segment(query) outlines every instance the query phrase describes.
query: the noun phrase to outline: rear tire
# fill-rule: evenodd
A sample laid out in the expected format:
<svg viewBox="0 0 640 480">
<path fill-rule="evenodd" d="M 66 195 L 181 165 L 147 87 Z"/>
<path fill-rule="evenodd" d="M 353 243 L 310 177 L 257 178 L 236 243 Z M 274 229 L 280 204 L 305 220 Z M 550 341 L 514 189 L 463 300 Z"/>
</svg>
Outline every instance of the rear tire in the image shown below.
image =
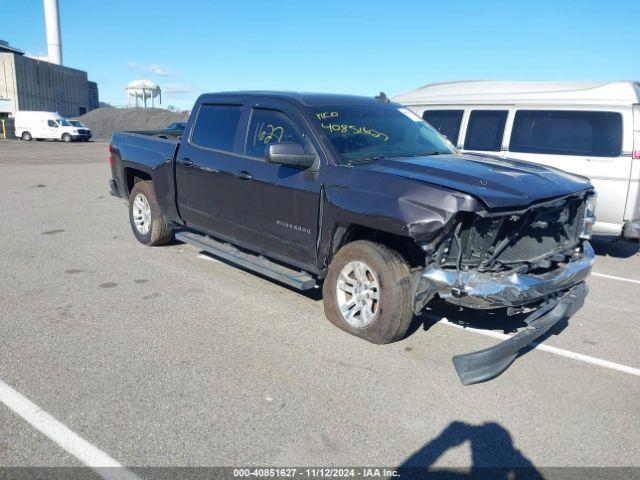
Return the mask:
<svg viewBox="0 0 640 480">
<path fill-rule="evenodd" d="M 375 344 L 387 344 L 404 338 L 413 318 L 411 295 L 410 270 L 408 264 L 398 252 L 378 243 L 362 240 L 347 244 L 338 251 L 330 265 L 323 287 L 323 298 L 325 314 L 329 321 L 342 330 Z"/>
<path fill-rule="evenodd" d="M 140 181 L 135 184 L 130 193 L 129 198 L 129 215 L 131 227 L 136 238 L 140 242 L 146 245 L 152 246 L 163 245 L 171 241 L 173 235 L 173 231 L 168 225 L 165 218 L 158 205 L 153 185 L 150 181 Z"/>
<path fill-rule="evenodd" d="M 72 138 L 70 134 L 66 133 L 65 132 L 62 136 L 62 139 L 63 141 L 68 143 L 72 141 Z"/>
<path fill-rule="evenodd" d="M 24 141 L 31 141 L 32 139 L 31 133 L 26 131 L 22 133 L 21 139 Z"/>
</svg>

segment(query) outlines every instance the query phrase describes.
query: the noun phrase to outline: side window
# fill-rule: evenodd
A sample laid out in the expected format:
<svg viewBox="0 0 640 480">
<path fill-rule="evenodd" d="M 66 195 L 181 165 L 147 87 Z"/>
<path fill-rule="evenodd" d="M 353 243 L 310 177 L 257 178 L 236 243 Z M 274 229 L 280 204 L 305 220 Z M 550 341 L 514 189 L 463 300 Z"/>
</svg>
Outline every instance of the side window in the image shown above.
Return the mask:
<svg viewBox="0 0 640 480">
<path fill-rule="evenodd" d="M 218 150 L 229 151 L 233 151 L 234 142 L 243 107 L 232 105 L 221 105 L 203 104 L 200 108 L 195 123 L 194 129 L 191 138 L 191 143 L 199 146 Z"/>
<path fill-rule="evenodd" d="M 440 133 L 449 139 L 452 144 L 456 146 L 458 139 L 462 120 L 464 112 L 463 110 L 428 110 L 423 113 L 423 119 L 431 125 Z"/>
<path fill-rule="evenodd" d="M 473 110 L 470 115 L 464 145 L 464 149 L 470 150 L 489 151 L 501 151 L 502 142 L 508 111 L 492 110 Z"/>
<path fill-rule="evenodd" d="M 47 123 L 48 126 L 51 127 L 58 127 L 58 124 L 53 120 L 48 120 Z"/>
<path fill-rule="evenodd" d="M 620 156 L 622 148 L 622 117 L 619 113 L 611 112 L 522 110 L 516 112 L 510 143 L 510 151 L 528 153 L 538 153 L 564 155 L 577 155 L 611 157 Z"/>
<path fill-rule="evenodd" d="M 264 159 L 266 147 L 270 144 L 279 143 L 299 143 L 306 147 L 306 143 L 303 136 L 288 117 L 282 113 L 274 110 L 260 109 L 253 109 L 249 126 L 245 154 L 248 156 Z"/>
</svg>

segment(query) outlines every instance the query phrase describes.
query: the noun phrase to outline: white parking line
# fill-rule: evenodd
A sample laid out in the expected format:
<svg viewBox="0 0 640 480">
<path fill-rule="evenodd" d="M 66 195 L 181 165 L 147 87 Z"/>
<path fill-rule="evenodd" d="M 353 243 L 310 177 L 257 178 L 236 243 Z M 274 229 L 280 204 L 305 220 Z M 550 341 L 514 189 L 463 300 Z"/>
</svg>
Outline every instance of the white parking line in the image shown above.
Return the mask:
<svg viewBox="0 0 640 480">
<path fill-rule="evenodd" d="M 629 374 L 640 377 L 640 369 L 597 358 L 551 346 L 533 342 L 529 345 L 535 349 L 543 351 L 567 358 Z M 456 328 L 461 330 L 468 331 L 503 341 L 511 337 L 508 335 L 493 331 L 476 329 L 477 328 L 467 327 L 451 322 L 443 317 L 438 323 Z"/>
<path fill-rule="evenodd" d="M 638 284 L 640 284 L 640 280 L 633 279 L 622 277 L 615 276 L 593 272 L 592 271 L 591 275 L 599 277 L 611 279 L 621 281 Z"/>
<path fill-rule="evenodd" d="M 0 379 L 0 401 L 16 414 L 59 446 L 95 472 L 103 478 L 109 480 L 141 480 L 138 476 L 123 466 L 104 452 L 85 440 Z"/>
<path fill-rule="evenodd" d="M 633 310 L 628 309 L 603 303 L 593 301 L 589 299 L 585 299 L 585 304 L 590 305 L 594 305 L 608 309 L 615 310 L 628 313 L 633 313 Z"/>
</svg>

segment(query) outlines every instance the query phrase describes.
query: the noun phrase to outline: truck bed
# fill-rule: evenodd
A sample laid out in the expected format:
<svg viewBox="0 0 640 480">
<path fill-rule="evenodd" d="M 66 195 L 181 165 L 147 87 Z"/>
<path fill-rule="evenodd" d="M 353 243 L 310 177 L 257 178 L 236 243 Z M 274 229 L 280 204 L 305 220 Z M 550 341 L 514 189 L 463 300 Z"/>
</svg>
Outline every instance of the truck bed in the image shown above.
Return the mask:
<svg viewBox="0 0 640 480">
<path fill-rule="evenodd" d="M 180 142 L 179 138 L 162 131 L 119 131 L 114 133 L 111 142 L 111 167 L 114 184 L 112 188 L 113 194 L 123 198 L 127 198 L 131 184 L 131 172 L 135 172 L 135 176 L 148 178 L 153 180 L 158 202 L 163 210 L 170 215 L 176 213 L 173 167 L 174 157 Z"/>
</svg>

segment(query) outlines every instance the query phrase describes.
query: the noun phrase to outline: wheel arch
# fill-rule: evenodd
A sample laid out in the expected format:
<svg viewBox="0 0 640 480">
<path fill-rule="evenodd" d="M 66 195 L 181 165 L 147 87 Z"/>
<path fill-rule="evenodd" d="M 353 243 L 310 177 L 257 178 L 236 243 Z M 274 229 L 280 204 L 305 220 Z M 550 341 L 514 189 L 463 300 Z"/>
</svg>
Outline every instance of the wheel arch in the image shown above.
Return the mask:
<svg viewBox="0 0 640 480">
<path fill-rule="evenodd" d="M 418 242 L 413 238 L 355 223 L 347 224 L 336 225 L 331 236 L 331 246 L 328 258 L 326 264 L 328 265 L 339 250 L 347 244 L 359 240 L 367 240 L 382 244 L 396 251 L 406 260 L 410 267 L 424 266 L 425 254 Z"/>
<path fill-rule="evenodd" d="M 150 173 L 141 169 L 132 167 L 125 167 L 123 172 L 124 176 L 124 184 L 126 191 L 127 198 L 128 197 L 135 184 L 141 181 L 154 181 Z"/>
</svg>

